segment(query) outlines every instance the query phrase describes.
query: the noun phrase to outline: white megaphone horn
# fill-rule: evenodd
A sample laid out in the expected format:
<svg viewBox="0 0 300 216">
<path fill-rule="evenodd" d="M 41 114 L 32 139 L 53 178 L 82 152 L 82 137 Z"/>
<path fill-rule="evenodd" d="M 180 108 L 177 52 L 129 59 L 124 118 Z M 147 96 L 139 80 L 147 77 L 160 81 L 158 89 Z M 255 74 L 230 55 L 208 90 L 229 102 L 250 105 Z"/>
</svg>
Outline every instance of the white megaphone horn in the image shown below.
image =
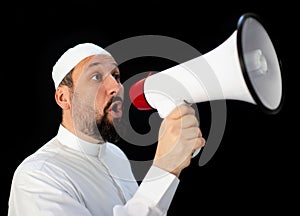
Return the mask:
<svg viewBox="0 0 300 216">
<path fill-rule="evenodd" d="M 160 117 L 164 118 L 177 106 L 183 103 L 193 104 L 208 101 L 224 99 L 230 99 L 243 101 L 258 105 L 264 111 L 269 114 L 277 113 L 281 108 L 283 96 L 281 70 L 278 58 L 273 45 L 265 29 L 259 20 L 257 15 L 252 13 L 245 13 L 239 18 L 236 31 L 224 42 L 216 48 L 205 54 L 170 68 L 146 77 L 133 84 L 129 90 L 129 95 L 133 105 L 140 110 L 147 110 L 156 109 Z"/>
</svg>

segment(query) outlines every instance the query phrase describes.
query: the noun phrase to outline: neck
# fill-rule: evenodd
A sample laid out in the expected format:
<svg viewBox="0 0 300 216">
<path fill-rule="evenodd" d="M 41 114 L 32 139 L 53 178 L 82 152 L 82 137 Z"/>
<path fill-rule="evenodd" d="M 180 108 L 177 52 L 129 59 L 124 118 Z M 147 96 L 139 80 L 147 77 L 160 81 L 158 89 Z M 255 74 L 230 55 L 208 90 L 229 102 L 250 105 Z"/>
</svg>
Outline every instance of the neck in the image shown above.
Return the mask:
<svg viewBox="0 0 300 216">
<path fill-rule="evenodd" d="M 72 133 L 79 138 L 88 142 L 97 144 L 101 144 L 105 143 L 102 139 L 96 138 L 88 135 L 84 133 L 80 130 L 76 130 L 75 128 L 72 120 L 68 118 L 63 118 L 61 125 L 63 126 Z"/>
</svg>

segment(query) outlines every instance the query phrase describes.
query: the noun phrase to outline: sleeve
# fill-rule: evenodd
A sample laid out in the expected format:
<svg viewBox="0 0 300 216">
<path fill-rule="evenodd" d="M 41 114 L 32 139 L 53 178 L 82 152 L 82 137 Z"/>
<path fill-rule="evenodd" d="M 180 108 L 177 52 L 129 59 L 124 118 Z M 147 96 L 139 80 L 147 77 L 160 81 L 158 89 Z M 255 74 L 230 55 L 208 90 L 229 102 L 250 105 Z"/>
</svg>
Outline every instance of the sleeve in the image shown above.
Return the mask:
<svg viewBox="0 0 300 216">
<path fill-rule="evenodd" d="M 119 205 L 115 206 L 113 210 L 115 216 L 161 216 L 166 215 L 179 183 L 179 179 L 174 175 L 159 168 L 152 165 L 149 170 L 134 196 L 123 206 Z"/>
<path fill-rule="evenodd" d="M 16 171 L 13 178 L 9 200 L 8 216 L 31 216 L 35 215 L 52 216 L 62 215 L 83 216 L 92 216 L 88 210 L 82 205 L 73 197 L 64 190 L 61 184 L 50 176 L 45 173 L 38 170 L 23 170 L 25 169 Z"/>
<path fill-rule="evenodd" d="M 61 215 L 84 216 L 92 216 L 88 209 L 83 205 L 80 202 L 74 195 L 70 194 L 71 190 L 67 188 L 68 186 L 65 180 L 61 179 L 53 178 L 50 173 L 42 171 L 38 169 L 27 169 L 23 168 L 16 171 L 13 178 L 9 200 L 8 216 L 30 216 L 34 215 L 53 216 Z M 113 216 L 165 216 L 172 200 L 180 180 L 175 176 L 157 167 L 152 166 L 142 182 L 133 196 L 125 205 L 117 205 L 113 207 Z"/>
</svg>

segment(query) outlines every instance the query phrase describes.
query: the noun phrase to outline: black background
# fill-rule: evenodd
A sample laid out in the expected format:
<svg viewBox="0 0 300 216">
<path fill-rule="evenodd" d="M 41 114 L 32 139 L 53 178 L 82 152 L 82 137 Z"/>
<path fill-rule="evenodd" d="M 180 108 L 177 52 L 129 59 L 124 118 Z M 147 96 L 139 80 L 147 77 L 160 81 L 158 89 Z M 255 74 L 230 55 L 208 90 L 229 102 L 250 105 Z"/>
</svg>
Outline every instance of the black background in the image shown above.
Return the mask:
<svg viewBox="0 0 300 216">
<path fill-rule="evenodd" d="M 64 8 L 60 4 L 28 5 L 16 5 L 10 8 L 8 14 L 2 19 L 4 31 L 2 30 L 4 62 L 2 82 L 3 137 L 2 145 L 4 149 L 2 160 L 3 199 L 1 209 L 7 210 L 10 185 L 14 170 L 23 159 L 36 150 L 56 134 L 60 118 L 60 111 L 54 100 L 54 86 L 51 76 L 52 67 L 61 54 L 68 48 L 78 43 L 89 41 L 104 47 L 123 39 L 140 35 L 163 35 L 178 39 L 191 45 L 203 54 L 217 47 L 236 30 L 237 21 L 242 14 L 249 12 L 256 13 L 261 17 L 281 60 L 285 91 L 284 104 L 281 112 L 275 115 L 266 115 L 255 105 L 240 101 L 227 101 L 227 119 L 225 132 L 220 146 L 211 160 L 204 166 L 198 166 L 198 157 L 193 160 L 190 166 L 183 171 L 180 177 L 181 181 L 169 210 L 169 215 L 198 215 L 218 212 L 222 214 L 269 213 L 289 213 L 295 206 L 292 196 L 298 197 L 295 181 L 298 170 L 296 149 L 299 144 L 297 137 L 298 122 L 297 103 L 298 95 L 297 74 L 299 70 L 295 66 L 299 60 L 293 61 L 298 54 L 296 46 L 298 45 L 297 29 L 299 22 L 297 7 L 288 1 L 276 3 L 260 1 L 222 2 L 188 2 L 188 1 L 165 3 L 158 1 L 141 1 L 133 4 L 127 2 L 119 3 L 87 2 L 75 3 Z M 159 71 L 172 66 L 172 62 L 158 58 L 142 58 L 120 64 L 123 81 L 138 73 L 153 70 Z M 132 160 L 150 159 L 154 155 L 155 146 L 137 148 L 123 141 L 120 145 Z M 210 132 L 210 112 L 209 103 L 196 104 L 200 112 L 204 137 Z M 151 112 L 141 112 L 132 108 L 133 115 L 132 124 L 141 131 L 147 132 L 147 115 Z"/>
</svg>

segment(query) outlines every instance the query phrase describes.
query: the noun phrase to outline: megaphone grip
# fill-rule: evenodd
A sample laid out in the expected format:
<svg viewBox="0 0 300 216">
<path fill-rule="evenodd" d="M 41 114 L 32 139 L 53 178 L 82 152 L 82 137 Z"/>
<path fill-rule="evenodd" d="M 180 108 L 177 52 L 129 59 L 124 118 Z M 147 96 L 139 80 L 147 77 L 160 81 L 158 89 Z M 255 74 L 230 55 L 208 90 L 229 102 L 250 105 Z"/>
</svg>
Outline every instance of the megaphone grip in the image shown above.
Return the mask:
<svg viewBox="0 0 300 216">
<path fill-rule="evenodd" d="M 201 148 L 197 148 L 199 149 L 196 149 L 192 155 L 192 159 L 193 158 L 198 155 L 199 151 L 200 153 Z"/>
</svg>

